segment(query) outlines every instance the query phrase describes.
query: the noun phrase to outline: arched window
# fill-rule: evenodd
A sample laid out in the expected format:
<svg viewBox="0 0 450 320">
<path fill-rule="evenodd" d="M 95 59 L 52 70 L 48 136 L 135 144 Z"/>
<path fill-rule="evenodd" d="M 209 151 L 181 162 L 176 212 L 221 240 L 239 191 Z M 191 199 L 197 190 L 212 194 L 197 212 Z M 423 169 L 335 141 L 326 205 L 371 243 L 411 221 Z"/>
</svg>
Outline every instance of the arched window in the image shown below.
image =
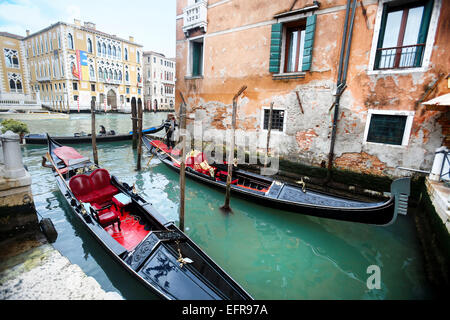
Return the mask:
<svg viewBox="0 0 450 320">
<path fill-rule="evenodd" d="M 140 83 L 141 81 L 141 76 L 139 72 L 137 75 L 137 82 Z"/>
<path fill-rule="evenodd" d="M 106 46 L 104 42 L 102 45 L 102 51 L 103 55 L 106 55 Z"/>
<path fill-rule="evenodd" d="M 154 93 L 156 96 L 156 86 L 154 86 Z"/>
<path fill-rule="evenodd" d="M 137 63 L 140 63 L 140 52 L 137 52 Z"/>
<path fill-rule="evenodd" d="M 16 83 L 16 87 L 17 91 L 21 92 L 22 90 L 22 85 L 20 80 L 17 80 Z"/>
<path fill-rule="evenodd" d="M 122 73 L 120 70 L 118 76 L 119 77 L 118 80 L 121 81 L 122 81 Z"/>
<path fill-rule="evenodd" d="M 127 62 L 128 60 L 128 51 L 126 47 L 124 52 L 125 56 L 126 57 L 124 57 Z"/>
<path fill-rule="evenodd" d="M 114 47 L 113 45 L 113 49 L 112 53 L 114 58 L 116 58 L 117 54 L 115 45 Z"/>
<path fill-rule="evenodd" d="M 125 73 L 125 79 L 128 83 L 129 79 L 129 75 L 127 70 Z"/>
<path fill-rule="evenodd" d="M 74 47 L 73 38 L 71 34 L 69 32 L 68 37 L 68 43 L 69 49 L 74 49 Z"/>
<path fill-rule="evenodd" d="M 9 82 L 11 91 L 16 91 L 16 84 L 14 80 L 12 78 Z"/>
<path fill-rule="evenodd" d="M 118 77 L 117 72 L 118 71 L 114 70 L 114 80 L 118 80 Z"/>
<path fill-rule="evenodd" d="M 111 45 L 108 45 L 108 55 L 111 56 L 112 52 Z"/>
<path fill-rule="evenodd" d="M 163 95 L 163 86 L 161 86 L 161 95 Z"/>
<path fill-rule="evenodd" d="M 91 39 L 88 39 L 87 42 L 87 48 L 89 53 L 92 53 L 93 51 L 92 47 L 92 43 Z"/>
<path fill-rule="evenodd" d="M 101 67 L 100 66 L 98 70 L 99 78 L 99 79 L 103 79 L 103 71 Z"/>
<path fill-rule="evenodd" d="M 97 43 L 98 55 L 101 55 L 101 47 L 102 49 L 100 42 L 98 41 Z"/>
<path fill-rule="evenodd" d="M 94 69 L 92 65 L 90 65 L 89 68 L 90 74 L 90 78 L 93 79 L 95 78 L 95 73 Z"/>
<path fill-rule="evenodd" d="M 118 47 L 118 59 L 121 59 L 121 49 L 122 48 Z"/>
<path fill-rule="evenodd" d="M 113 75 L 111 69 L 109 69 L 108 74 L 109 81 L 110 80 L 114 79 L 113 78 Z"/>
</svg>

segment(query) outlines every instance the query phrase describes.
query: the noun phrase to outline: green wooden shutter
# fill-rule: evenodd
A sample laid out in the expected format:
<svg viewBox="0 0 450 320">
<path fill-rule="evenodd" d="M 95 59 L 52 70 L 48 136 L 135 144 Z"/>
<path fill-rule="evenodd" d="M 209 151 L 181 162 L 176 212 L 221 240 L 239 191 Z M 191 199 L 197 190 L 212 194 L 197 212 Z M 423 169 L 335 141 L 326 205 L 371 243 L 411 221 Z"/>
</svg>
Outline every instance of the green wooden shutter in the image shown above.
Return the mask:
<svg viewBox="0 0 450 320">
<path fill-rule="evenodd" d="M 316 20 L 317 16 L 316 15 L 312 15 L 307 18 L 306 24 L 305 37 L 303 55 L 302 67 L 302 71 L 306 71 L 310 70 L 312 61 L 312 54 L 313 50 L 314 38 L 316 24 Z"/>
<path fill-rule="evenodd" d="M 433 7 L 433 0 L 429 0 L 425 5 L 423 14 L 420 28 L 417 42 L 418 44 L 425 43 L 426 41 L 427 36 Z M 416 54 L 415 61 L 415 65 L 416 67 L 420 67 L 422 63 L 422 59 L 424 48 L 425 47 L 418 47 Z"/>
<path fill-rule="evenodd" d="M 277 23 L 272 25 L 271 34 L 270 55 L 269 68 L 269 72 L 274 73 L 278 73 L 280 70 L 281 47 L 282 43 L 282 23 Z"/>
<path fill-rule="evenodd" d="M 377 49 L 382 48 L 384 39 L 386 23 L 387 21 L 388 8 L 387 4 L 384 4 L 381 22 L 379 36 L 377 45 Z M 374 64 L 374 69 L 378 69 L 381 56 L 381 50 L 377 50 L 376 52 Z"/>
<path fill-rule="evenodd" d="M 193 65 L 192 72 L 192 76 L 197 76 L 201 75 L 202 54 L 202 43 L 193 42 L 193 61 L 192 59 Z"/>
</svg>

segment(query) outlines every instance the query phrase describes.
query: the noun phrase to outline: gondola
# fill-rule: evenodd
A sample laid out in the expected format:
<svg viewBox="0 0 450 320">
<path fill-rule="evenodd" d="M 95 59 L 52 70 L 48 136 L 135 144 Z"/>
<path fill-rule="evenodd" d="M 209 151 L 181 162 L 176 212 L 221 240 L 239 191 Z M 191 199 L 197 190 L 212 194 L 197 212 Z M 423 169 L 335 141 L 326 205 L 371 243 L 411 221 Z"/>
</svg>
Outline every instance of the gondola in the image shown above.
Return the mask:
<svg viewBox="0 0 450 320">
<path fill-rule="evenodd" d="M 223 270 L 199 247 L 171 221 L 167 221 L 153 206 L 137 194 L 134 187 L 120 181 L 106 170 L 98 167 L 71 147 L 61 145 L 47 135 L 48 155 L 57 185 L 72 211 L 94 237 L 117 262 L 161 298 L 172 300 L 252 300 L 251 296 Z"/>
<path fill-rule="evenodd" d="M 230 192 L 242 198 L 268 207 L 324 218 L 384 226 L 394 223 L 399 213 L 407 214 L 408 199 L 410 192 L 410 178 L 401 178 L 391 182 L 391 196 L 385 202 L 366 202 L 317 191 L 303 185 L 299 185 L 278 181 L 268 176 L 264 176 L 233 167 Z M 186 176 L 211 186 L 221 189 L 226 189 L 227 165 L 214 163 L 209 164 L 203 153 L 198 152 L 185 157 Z M 150 152 L 157 155 L 160 161 L 179 174 L 180 168 L 179 149 L 168 149 L 163 142 L 143 136 L 142 140 L 144 145 Z"/>
<path fill-rule="evenodd" d="M 90 143 L 92 142 L 92 138 L 91 134 L 80 133 L 76 133 L 72 136 L 64 136 L 52 137 L 53 140 L 64 145 L 69 144 Z M 116 134 L 112 131 L 106 134 L 96 134 L 96 142 L 104 142 L 123 141 L 132 139 L 132 131 L 127 134 Z M 47 144 L 47 134 L 29 134 L 24 136 L 25 144 Z M 156 133 L 160 131 L 164 128 L 164 123 L 158 126 L 145 129 L 143 131 L 144 134 L 151 134 Z"/>
</svg>

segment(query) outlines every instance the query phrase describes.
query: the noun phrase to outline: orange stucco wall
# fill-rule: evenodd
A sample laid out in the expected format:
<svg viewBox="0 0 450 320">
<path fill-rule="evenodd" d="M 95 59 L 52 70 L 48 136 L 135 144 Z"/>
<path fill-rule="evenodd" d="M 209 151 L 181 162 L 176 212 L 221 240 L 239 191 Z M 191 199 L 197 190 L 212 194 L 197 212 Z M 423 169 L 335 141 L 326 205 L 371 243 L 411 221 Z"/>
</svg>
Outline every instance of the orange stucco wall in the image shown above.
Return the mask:
<svg viewBox="0 0 450 320">
<path fill-rule="evenodd" d="M 186 79 L 188 59 L 188 40 L 182 31 L 183 19 L 177 19 L 177 67 L 176 106 L 181 102 L 178 92 L 182 92 L 188 103 L 188 111 L 193 115 L 196 110 L 204 110 L 209 130 L 223 130 L 230 127 L 230 116 L 232 99 L 241 86 L 246 85 L 247 89 L 240 100 L 237 127 L 244 132 L 254 131 L 259 135 L 256 142 L 261 149 L 265 146 L 265 132 L 261 128 L 261 110 L 274 102 L 274 107 L 286 110 L 286 131 L 282 134 L 275 134 L 271 143 L 283 146 L 280 151 L 291 158 L 317 165 L 327 160 L 333 112 L 329 110 L 333 102 L 344 22 L 346 0 L 322 1 L 318 11 L 311 70 L 306 73 L 304 79 L 286 80 L 274 80 L 269 72 L 269 60 L 271 33 L 271 24 L 276 22 L 274 15 L 288 10 L 292 6 L 293 0 L 272 1 L 266 0 L 252 1 L 232 0 L 227 1 L 209 1 L 207 16 L 208 25 L 204 40 L 204 70 L 202 79 Z M 428 88 L 438 79 L 440 74 L 450 72 L 450 33 L 449 29 L 450 3 L 442 0 L 429 67 L 425 72 L 388 73 L 375 74 L 369 70 L 378 6 L 377 1 L 363 1 L 367 14 L 365 18 L 359 5 L 356 11 L 347 79 L 347 88 L 342 94 L 335 152 L 335 165 L 342 168 L 382 175 L 403 175 L 394 167 L 405 166 L 420 169 L 430 169 L 434 156 L 434 150 L 442 144 L 446 134 L 442 129 L 448 116 L 438 111 L 425 111 L 425 107 L 419 103 Z M 363 143 L 368 109 L 413 111 L 414 115 L 410 138 L 407 146 L 395 146 Z M 449 91 L 445 81 L 440 82 L 428 99 Z M 187 0 L 177 0 L 177 15 L 182 16 L 182 10 L 187 4 Z M 293 9 L 311 5 L 312 1 L 298 0 Z M 295 91 L 299 94 L 304 113 L 301 113 Z M 197 31 L 189 36 L 195 37 L 204 33 Z"/>
</svg>

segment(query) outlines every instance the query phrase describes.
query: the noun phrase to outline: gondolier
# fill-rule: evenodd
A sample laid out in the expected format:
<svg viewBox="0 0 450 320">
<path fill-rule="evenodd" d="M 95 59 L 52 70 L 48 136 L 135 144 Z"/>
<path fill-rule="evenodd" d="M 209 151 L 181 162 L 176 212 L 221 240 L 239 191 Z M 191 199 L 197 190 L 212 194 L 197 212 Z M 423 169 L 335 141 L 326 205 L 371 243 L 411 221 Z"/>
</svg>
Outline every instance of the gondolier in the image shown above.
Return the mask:
<svg viewBox="0 0 450 320">
<path fill-rule="evenodd" d="M 168 114 L 166 121 L 165 120 L 164 125 L 166 133 L 166 142 L 167 146 L 169 149 L 173 149 L 175 145 L 174 141 L 173 140 L 173 136 L 175 129 L 178 125 L 176 122 L 175 116 L 172 114 Z"/>
</svg>

